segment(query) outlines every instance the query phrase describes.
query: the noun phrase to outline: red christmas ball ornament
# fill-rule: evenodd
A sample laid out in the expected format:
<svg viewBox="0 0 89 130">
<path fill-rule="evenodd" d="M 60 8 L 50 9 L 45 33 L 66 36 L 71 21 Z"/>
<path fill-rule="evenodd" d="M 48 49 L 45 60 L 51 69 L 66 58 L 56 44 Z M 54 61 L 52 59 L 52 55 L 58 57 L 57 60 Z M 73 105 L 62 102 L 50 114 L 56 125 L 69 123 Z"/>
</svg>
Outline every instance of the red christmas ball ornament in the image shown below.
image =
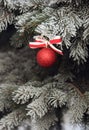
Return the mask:
<svg viewBox="0 0 89 130">
<path fill-rule="evenodd" d="M 40 66 L 45 67 L 51 67 L 56 61 L 57 57 L 55 52 L 50 48 L 44 48 L 40 50 L 39 50 L 37 54 L 37 58 L 36 56 L 37 60 L 37 62 Z"/>
</svg>

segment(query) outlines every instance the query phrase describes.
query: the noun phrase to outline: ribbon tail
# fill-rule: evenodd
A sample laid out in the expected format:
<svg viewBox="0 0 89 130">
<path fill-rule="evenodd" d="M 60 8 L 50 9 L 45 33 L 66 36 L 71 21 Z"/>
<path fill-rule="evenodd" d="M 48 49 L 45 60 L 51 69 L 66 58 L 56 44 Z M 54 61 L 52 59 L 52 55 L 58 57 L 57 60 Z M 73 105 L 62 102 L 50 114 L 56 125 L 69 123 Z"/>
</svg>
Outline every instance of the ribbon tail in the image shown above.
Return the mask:
<svg viewBox="0 0 89 130">
<path fill-rule="evenodd" d="M 55 38 L 50 40 L 49 42 L 52 44 L 61 44 L 62 42 L 62 38 L 60 36 L 56 36 Z"/>
<path fill-rule="evenodd" d="M 62 51 L 58 49 L 54 46 L 48 42 L 49 46 L 56 52 L 61 55 L 63 55 L 63 52 Z"/>
<path fill-rule="evenodd" d="M 46 47 L 45 43 L 37 42 L 30 42 L 29 45 L 30 48 L 34 49 L 39 48 Z"/>
</svg>

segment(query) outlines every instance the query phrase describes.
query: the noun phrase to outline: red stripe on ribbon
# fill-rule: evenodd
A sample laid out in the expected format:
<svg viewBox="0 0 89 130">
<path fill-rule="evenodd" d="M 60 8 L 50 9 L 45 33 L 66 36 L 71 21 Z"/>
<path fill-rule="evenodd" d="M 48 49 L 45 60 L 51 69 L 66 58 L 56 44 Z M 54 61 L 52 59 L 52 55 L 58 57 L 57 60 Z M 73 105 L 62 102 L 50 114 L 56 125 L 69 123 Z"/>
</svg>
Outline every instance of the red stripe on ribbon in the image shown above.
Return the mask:
<svg viewBox="0 0 89 130">
<path fill-rule="evenodd" d="M 62 40 L 61 38 L 59 39 L 54 39 L 50 40 L 50 43 L 53 44 L 57 44 L 63 41 Z"/>
<path fill-rule="evenodd" d="M 32 44 L 29 44 L 29 47 L 34 49 L 39 48 L 45 47 L 45 44 L 40 44 L 36 45 Z"/>
<path fill-rule="evenodd" d="M 62 38 L 59 36 L 57 36 L 53 39 L 49 41 L 48 42 L 45 38 L 44 40 L 44 37 L 40 36 L 35 36 L 35 42 L 31 42 L 29 43 L 29 47 L 33 49 L 44 47 L 48 47 L 46 46 L 48 45 L 56 52 L 61 55 L 63 55 L 63 52 L 55 47 L 53 44 L 61 44 L 62 42 Z"/>
</svg>

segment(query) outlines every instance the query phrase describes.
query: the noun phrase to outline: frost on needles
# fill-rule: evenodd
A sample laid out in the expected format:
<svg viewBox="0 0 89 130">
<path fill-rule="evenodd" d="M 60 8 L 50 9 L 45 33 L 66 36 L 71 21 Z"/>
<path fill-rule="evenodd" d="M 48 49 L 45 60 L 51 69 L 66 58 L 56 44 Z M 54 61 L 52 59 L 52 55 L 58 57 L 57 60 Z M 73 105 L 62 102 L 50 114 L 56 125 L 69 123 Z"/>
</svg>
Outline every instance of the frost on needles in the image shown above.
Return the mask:
<svg viewBox="0 0 89 130">
<path fill-rule="evenodd" d="M 61 107 L 66 106 L 71 114 L 71 123 L 81 123 L 83 119 L 85 113 L 89 114 L 89 92 L 87 91 L 81 92 L 79 88 L 72 84 L 76 77 L 73 72 L 73 68 L 75 64 L 78 66 L 86 63 L 88 56 L 89 28 L 89 8 L 88 4 L 89 4 L 88 0 L 49 0 L 0 0 L 0 31 L 1 33 L 8 28 L 9 25 L 14 25 L 16 31 L 10 39 L 11 45 L 18 48 L 25 46 L 26 48 L 30 40 L 33 36 L 38 35 L 43 35 L 47 38 L 51 39 L 57 35 L 61 35 L 63 40 L 61 47 L 64 53 L 60 66 L 58 66 L 57 73 L 51 76 L 47 76 L 48 72 L 42 72 L 41 68 L 38 67 L 35 61 L 35 56 L 33 53 L 35 52 L 30 49 L 27 49 L 21 52 L 21 55 L 17 54 L 17 55 L 12 52 L 5 56 L 4 60 L 0 54 L 0 65 L 1 69 L 0 70 L 1 75 L 5 75 L 5 71 L 8 76 L 4 78 L 3 82 L 0 86 L 0 111 L 2 112 L 9 109 L 9 113 L 4 116 L 0 119 L 0 130 L 11 130 L 24 120 L 28 119 L 31 124 L 32 130 L 39 130 L 49 130 L 50 126 L 55 123 L 58 119 L 55 113 L 55 109 Z M 15 83 L 25 78 L 24 77 L 28 79 L 23 84 L 19 83 Z M 73 62 L 72 66 L 70 62 Z M 10 68 L 12 71 L 11 73 Z M 59 48 L 59 46 L 56 47 Z"/>
</svg>

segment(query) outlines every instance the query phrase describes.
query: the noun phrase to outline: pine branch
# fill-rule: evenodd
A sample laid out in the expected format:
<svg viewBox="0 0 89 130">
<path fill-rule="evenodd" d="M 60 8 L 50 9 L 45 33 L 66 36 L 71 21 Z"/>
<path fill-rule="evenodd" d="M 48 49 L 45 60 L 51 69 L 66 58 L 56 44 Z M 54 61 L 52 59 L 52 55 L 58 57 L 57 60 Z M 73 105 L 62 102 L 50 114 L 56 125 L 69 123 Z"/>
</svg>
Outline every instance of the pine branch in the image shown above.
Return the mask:
<svg viewBox="0 0 89 130">
<path fill-rule="evenodd" d="M 78 89 L 79 88 L 74 85 L 75 84 L 69 83 L 69 85 L 73 87 L 82 98 L 84 95 L 84 93 L 83 93 Z"/>
<path fill-rule="evenodd" d="M 55 88 L 53 89 L 52 89 L 48 98 L 48 104 L 54 107 L 55 108 L 56 106 L 56 109 L 59 105 L 61 107 L 67 103 L 68 99 L 68 97 L 66 93 L 61 91 L 61 90 Z"/>
<path fill-rule="evenodd" d="M 77 62 L 78 65 L 82 63 L 82 64 L 87 61 L 88 55 L 88 50 L 86 42 L 85 42 L 81 40 L 77 41 L 77 40 L 71 45 L 70 49 L 70 53 L 69 57 L 72 58 L 73 58 L 73 60 Z"/>
<path fill-rule="evenodd" d="M 45 98 L 44 97 L 46 96 L 42 95 L 37 99 L 36 99 L 31 103 L 27 105 L 27 111 L 28 109 L 27 115 L 31 116 L 32 119 L 36 119 L 38 118 L 36 117 L 41 118 L 48 112 L 48 107 L 46 101 L 45 103 Z"/>
<path fill-rule="evenodd" d="M 4 4 L 4 5 L 9 11 L 14 10 L 19 10 L 21 12 L 19 13 L 26 12 L 31 8 L 34 6 L 30 0 L 24 0 L 26 1 L 22 0 L 23 1 L 17 0 L 3 0 Z"/>
<path fill-rule="evenodd" d="M 16 30 L 17 28 L 19 32 L 25 32 L 23 31 L 29 32 L 34 31 L 35 28 L 42 22 L 46 20 L 49 16 L 50 15 L 44 12 L 40 13 L 39 11 L 34 11 L 32 12 L 28 12 L 24 14 L 22 14 L 22 15 L 17 17 L 16 20 L 17 21 L 15 26 L 16 28 Z"/>
<path fill-rule="evenodd" d="M 29 82 L 29 87 L 28 85 L 20 86 L 17 90 L 13 92 L 13 98 L 14 102 L 16 102 L 18 104 L 26 104 L 24 103 L 29 102 L 30 99 L 37 98 L 41 95 L 42 91 L 43 91 L 42 88 L 38 88 L 33 86 L 31 82 Z"/>
<path fill-rule="evenodd" d="M 34 9 L 33 10 L 37 8 L 42 9 L 40 8 L 48 6 L 49 2 L 48 0 L 21 0 L 23 1 L 17 0 L 4 0 L 4 6 L 8 8 L 10 10 L 18 10 L 21 12 L 19 13 L 24 13 L 30 10 L 30 9 Z M 51 1 L 52 1 L 53 0 L 51 0 Z"/>
<path fill-rule="evenodd" d="M 88 105 L 86 101 L 86 98 L 83 96 L 84 97 L 78 96 L 78 94 L 74 96 L 71 101 L 72 101 L 69 108 L 70 108 L 71 118 L 71 122 L 74 123 L 78 123 L 82 121 L 84 114 L 86 111 L 88 107 Z"/>
<path fill-rule="evenodd" d="M 31 125 L 32 125 L 31 129 L 33 130 L 37 129 L 35 130 L 49 130 L 50 126 L 54 125 L 57 120 L 56 116 L 55 115 L 54 111 L 50 112 L 48 112 L 45 116 L 40 119 L 38 119 L 34 121 L 32 121 Z"/>
<path fill-rule="evenodd" d="M 0 31 L 1 33 L 4 29 L 5 31 L 8 26 L 8 24 L 12 24 L 13 20 L 14 22 L 15 15 L 14 14 L 9 12 L 2 7 L 0 7 Z"/>
<path fill-rule="evenodd" d="M 12 112 L 6 116 L 1 119 L 0 122 L 0 130 L 11 130 L 15 127 L 19 125 L 19 122 L 20 124 L 23 120 L 24 118 L 25 120 L 25 115 L 24 111 L 20 108 Z"/>
<path fill-rule="evenodd" d="M 54 81 L 56 81 L 57 82 L 58 80 L 58 84 L 62 85 L 60 84 L 64 84 L 68 81 L 73 82 L 73 81 L 75 77 L 74 73 L 73 75 L 69 68 L 71 67 L 67 66 L 66 69 L 63 68 L 65 68 L 65 64 L 64 66 L 62 64 L 60 71 L 59 69 L 60 73 L 59 73 L 53 77 Z M 61 80 L 60 81 L 60 79 L 61 79 Z"/>
<path fill-rule="evenodd" d="M 88 103 L 88 109 L 89 107 L 89 92 L 87 90 L 84 94 L 84 95 L 86 99 L 87 105 Z"/>
<path fill-rule="evenodd" d="M 84 40 L 88 40 L 89 38 L 89 19 L 88 17 L 85 21 L 84 19 L 84 24 L 83 24 L 85 29 L 83 33 L 83 36 Z"/>
<path fill-rule="evenodd" d="M 33 12 L 28 12 L 21 15 L 17 17 L 16 16 L 15 27 L 17 30 L 17 31 L 11 38 L 11 45 L 16 46 L 14 47 L 19 47 L 27 45 L 29 42 L 29 35 L 33 33 L 34 33 L 35 28 L 42 22 L 44 21 L 49 17 L 48 14 L 47 14 L 44 12 L 40 13 L 39 11 L 31 11 Z M 27 44 L 24 44 L 25 43 Z"/>
<path fill-rule="evenodd" d="M 17 31 L 17 33 L 16 31 L 14 35 L 13 33 L 13 35 L 10 39 L 10 45 L 14 47 L 15 48 L 20 48 L 24 46 L 27 46 L 29 42 L 29 34 L 26 32 L 21 32 Z M 20 29 L 20 31 L 21 31 L 21 30 Z"/>
<path fill-rule="evenodd" d="M 6 109 L 10 108 L 8 109 L 13 109 L 12 106 L 14 107 L 14 105 L 12 101 L 12 92 L 18 87 L 16 85 L 12 86 L 14 85 L 5 84 L 1 84 L 3 85 L 0 85 L 0 111 L 4 111 L 2 110 Z"/>
<path fill-rule="evenodd" d="M 58 103 L 59 103 L 59 107 L 61 102 L 60 101 L 62 97 L 63 101 L 62 103 L 66 104 L 66 105 L 69 109 L 71 117 L 71 119 L 70 119 L 72 123 L 80 123 L 82 121 L 84 114 L 84 112 L 85 114 L 89 106 L 88 97 L 89 99 L 89 93 L 87 94 L 81 92 L 76 86 L 71 83 L 65 82 L 68 80 L 62 80 L 65 79 L 66 76 L 64 75 L 59 75 L 59 79 L 58 76 L 56 80 L 57 80 L 56 89 L 56 91 L 58 87 L 59 89 L 59 95 L 57 90 L 57 92 L 54 91 L 55 94 L 52 100 L 53 101 L 52 103 L 56 104 L 57 107 Z M 61 97 L 60 94 L 62 91 L 63 93 L 63 94 Z M 58 101 L 59 101 L 59 102 L 55 102 Z"/>
<path fill-rule="evenodd" d="M 71 37 L 76 36 L 77 29 L 82 26 L 83 21 L 77 16 L 77 13 L 76 15 L 73 11 L 72 13 L 70 6 L 69 8 L 63 8 L 58 10 L 54 10 L 53 15 L 52 13 L 51 18 L 47 19 L 44 23 L 43 21 L 42 24 L 38 25 L 38 27 L 36 29 L 37 32 L 42 34 L 42 35 L 46 36 L 50 39 L 56 35 L 61 34 L 63 38 L 65 38 L 69 40 L 70 40 Z M 69 44 L 71 42 L 64 43 L 67 45 L 65 46 L 70 46 L 66 44 Z"/>
<path fill-rule="evenodd" d="M 84 114 L 84 112 L 85 114 L 89 106 L 88 97 L 89 99 L 89 93 L 87 94 L 88 93 L 83 93 L 74 85 L 70 83 L 69 82 L 69 86 L 67 86 L 71 88 L 69 90 L 71 91 L 68 91 L 68 100 L 67 105 L 69 109 L 69 112 L 71 116 L 70 115 L 71 120 L 70 118 L 71 123 L 77 123 L 77 124 L 82 122 Z"/>
</svg>

